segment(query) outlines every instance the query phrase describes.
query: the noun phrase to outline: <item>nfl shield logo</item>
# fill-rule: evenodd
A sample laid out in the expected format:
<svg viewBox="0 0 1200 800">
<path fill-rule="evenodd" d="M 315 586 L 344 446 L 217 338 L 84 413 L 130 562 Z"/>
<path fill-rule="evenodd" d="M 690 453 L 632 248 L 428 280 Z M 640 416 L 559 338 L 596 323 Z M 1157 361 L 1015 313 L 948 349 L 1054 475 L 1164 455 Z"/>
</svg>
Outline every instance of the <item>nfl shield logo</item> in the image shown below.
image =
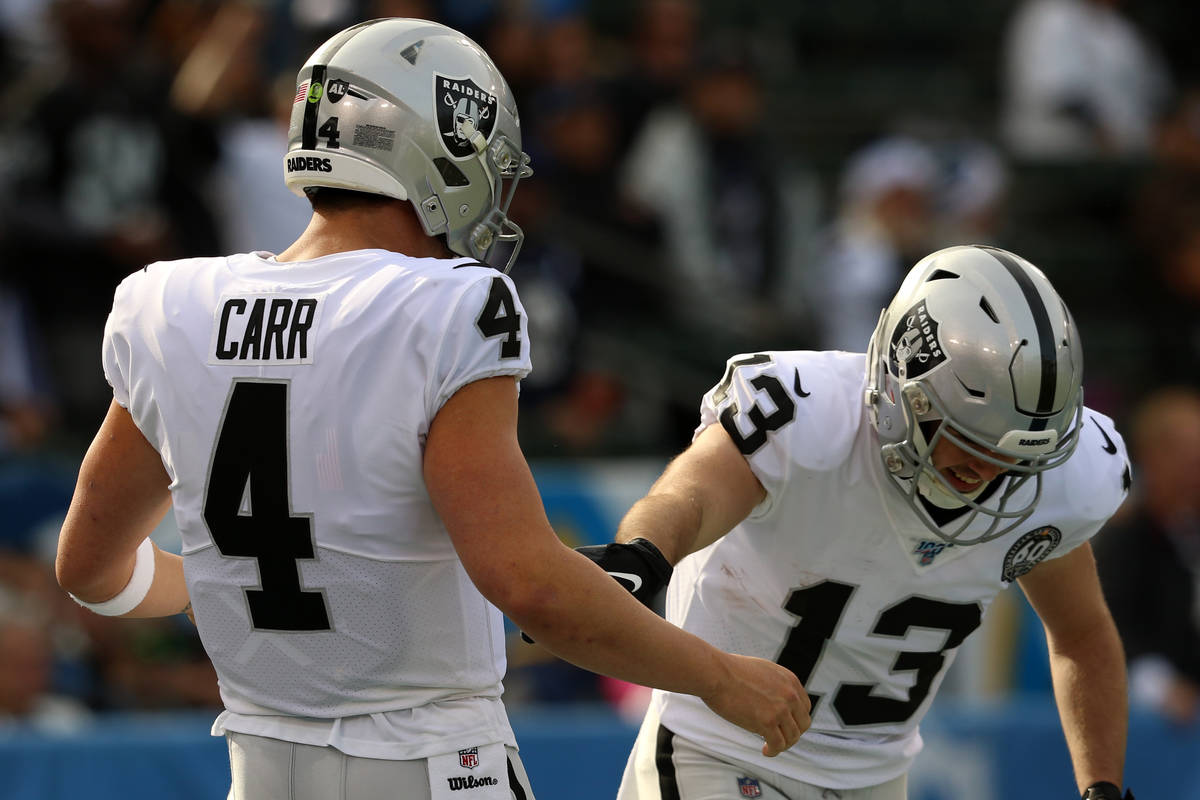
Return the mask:
<svg viewBox="0 0 1200 800">
<path fill-rule="evenodd" d="M 460 767 L 471 769 L 477 766 L 479 762 L 478 753 L 478 747 L 471 748 L 458 751 Z"/>
<path fill-rule="evenodd" d="M 741 777 L 736 779 L 741 796 L 752 798 L 760 797 L 762 793 L 758 779 L 746 777 Z"/>
</svg>

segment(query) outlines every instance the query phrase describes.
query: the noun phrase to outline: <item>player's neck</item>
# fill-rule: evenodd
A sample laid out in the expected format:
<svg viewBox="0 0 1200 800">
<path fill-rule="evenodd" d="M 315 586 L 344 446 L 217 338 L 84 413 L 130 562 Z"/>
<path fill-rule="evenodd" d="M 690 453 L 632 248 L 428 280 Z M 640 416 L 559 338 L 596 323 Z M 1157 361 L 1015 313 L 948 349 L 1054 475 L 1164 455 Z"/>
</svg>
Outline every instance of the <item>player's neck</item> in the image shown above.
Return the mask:
<svg viewBox="0 0 1200 800">
<path fill-rule="evenodd" d="M 314 212 L 307 228 L 295 242 L 276 257 L 281 262 L 308 260 L 337 253 L 368 249 L 383 249 L 415 257 L 453 257 L 440 239 L 427 236 L 414 216 L 405 205 L 396 205 Z"/>
</svg>

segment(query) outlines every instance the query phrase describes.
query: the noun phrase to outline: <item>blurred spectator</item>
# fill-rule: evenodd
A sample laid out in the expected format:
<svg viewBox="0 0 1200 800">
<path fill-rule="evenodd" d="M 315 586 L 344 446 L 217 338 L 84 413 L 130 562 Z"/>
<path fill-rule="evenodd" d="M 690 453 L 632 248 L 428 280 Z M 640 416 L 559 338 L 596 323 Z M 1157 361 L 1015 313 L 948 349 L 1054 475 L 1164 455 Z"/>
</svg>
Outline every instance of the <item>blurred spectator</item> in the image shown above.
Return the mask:
<svg viewBox="0 0 1200 800">
<path fill-rule="evenodd" d="M 628 42 L 628 53 L 613 84 L 613 97 L 619 98 L 616 105 L 619 121 L 619 148 L 626 152 L 651 111 L 680 103 L 695 66 L 699 23 L 699 11 L 694 0 L 640 0 Z"/>
<path fill-rule="evenodd" d="M 20 723 L 40 728 L 61 730 L 73 727 L 86 718 L 87 710 L 75 700 L 55 693 L 53 687 L 54 648 L 50 633 L 46 626 L 47 617 L 31 598 L 11 592 L 0 585 L 0 731 L 7 724 Z"/>
<path fill-rule="evenodd" d="M 1194 174 L 1200 174 L 1200 85 L 1193 85 L 1181 94 L 1159 128 L 1156 152 L 1159 158 L 1168 165 L 1190 171 Z"/>
<path fill-rule="evenodd" d="M 87 623 L 93 665 L 102 679 L 100 695 L 92 700 L 106 710 L 190 708 L 222 709 L 215 672 L 191 623 L 182 617 L 168 618 L 130 625 L 128 621 L 92 616 Z"/>
<path fill-rule="evenodd" d="M 632 360 L 628 351 L 640 333 L 663 314 L 663 278 L 655 268 L 655 227 L 629 213 L 616 194 L 616 121 L 608 96 L 599 85 L 590 82 L 545 89 L 538 96 L 539 167 L 527 194 L 517 193 L 513 215 L 527 231 L 526 247 L 514 272 L 524 298 L 531 299 L 530 324 L 550 331 L 537 339 L 550 348 L 531 376 L 534 392 L 528 396 L 540 414 L 525 421 L 522 440 L 536 453 L 542 445 L 565 446 L 570 454 L 613 452 L 634 446 L 651 447 L 656 440 L 654 406 L 661 405 L 661 396 L 637 391 L 645 381 L 639 372 L 647 359 Z M 531 297 L 526 289 L 531 281 L 535 291 Z"/>
<path fill-rule="evenodd" d="M 1154 708 L 1179 723 L 1200 719 L 1200 393 L 1190 388 L 1164 388 L 1153 393 L 1137 407 L 1131 427 L 1131 454 L 1138 473 L 1132 503 L 1097 539 L 1097 561 L 1107 600 L 1123 639 L 1130 666 L 1130 687 L 1134 701 Z"/>
<path fill-rule="evenodd" d="M 543 59 L 543 82 L 551 88 L 577 86 L 590 81 L 594 76 L 594 36 L 589 20 L 581 15 L 573 14 L 555 17 L 547 21 L 542 32 L 541 50 Z"/>
<path fill-rule="evenodd" d="M 287 147 L 287 132 L 290 113 L 291 90 L 284 94 L 275 93 L 275 107 L 259 113 L 228 119 L 222 123 L 220 156 L 214 175 L 214 192 L 219 234 L 224 252 L 235 253 L 258 251 L 278 253 L 303 232 L 311 215 L 311 209 L 306 199 L 292 193 L 280 179 Z M 295 80 L 289 74 L 285 83 L 290 90 Z"/>
<path fill-rule="evenodd" d="M 1107 155 L 1134 156 L 1150 153 L 1157 117 L 1163 112 L 1169 93 L 1169 77 L 1154 45 L 1118 10 L 1119 0 L 1027 0 L 1014 17 L 1008 32 L 1004 69 L 1007 94 L 1004 125 L 1006 138 L 1013 153 L 1030 158 L 1076 158 Z"/>
<path fill-rule="evenodd" d="M 542 33 L 539 19 L 532 16 L 512 13 L 501 13 L 496 16 L 481 42 L 506 79 L 522 113 L 523 138 L 537 126 L 536 117 L 532 115 L 534 95 L 543 78 L 543 62 L 540 44 Z"/>
<path fill-rule="evenodd" d="M 844 172 L 840 189 L 841 208 L 827 239 L 810 289 L 820 323 L 820 347 L 858 352 L 864 351 L 877 323 L 880 314 L 908 267 L 930 250 L 935 225 L 934 206 L 941 177 L 938 164 L 931 150 L 917 139 L 896 136 L 879 140 L 853 155 Z"/>
<path fill-rule="evenodd" d="M 24 77 L 32 69 L 41 69 L 54 64 L 62 56 L 56 46 L 49 19 L 50 0 L 1 0 L 0 5 L 0 51 L 6 68 L 12 76 Z"/>
<path fill-rule="evenodd" d="M 935 150 L 942 167 L 942 178 L 937 201 L 938 246 L 951 246 L 961 244 L 980 244 L 999 245 L 1005 224 L 1005 205 L 1009 179 L 1004 158 L 996 148 L 982 140 L 966 138 L 936 144 Z"/>
<path fill-rule="evenodd" d="M 690 346 L 708 346 L 714 353 L 784 342 L 788 347 L 806 343 L 806 314 L 799 291 L 805 257 L 816 224 L 818 201 L 815 183 L 773 136 L 767 120 L 763 87 L 746 43 L 726 40 L 707 48 L 686 88 L 684 103 L 650 112 L 622 167 L 622 188 L 628 201 L 652 215 L 662 225 L 673 309 Z"/>
<path fill-rule="evenodd" d="M 47 589 L 50 573 L 37 558 L 38 536 L 45 526 L 56 524 L 66 511 L 74 485 L 73 474 L 44 454 L 45 442 L 55 423 L 55 407 L 43 370 L 42 355 L 25 309 L 18 297 L 0 287 L 0 508 L 4 512 L 0 517 L 0 587 L 29 591 Z"/>
<path fill-rule="evenodd" d="M 262 59 L 271 20 L 265 8 L 248 6 L 240 2 L 228 2 L 220 6 L 179 69 L 172 87 L 173 104 L 192 117 L 207 119 L 218 129 L 219 155 L 213 174 L 213 193 L 221 250 L 230 253 L 261 251 L 277 253 L 297 238 L 307 224 L 312 212 L 307 200 L 292 193 L 280 179 L 287 147 L 287 133 L 294 95 L 294 70 L 289 70 L 270 82 Z"/>
<path fill-rule="evenodd" d="M 31 326 L 26 309 L 17 296 L 0 286 L 0 464 L 8 453 L 27 450 L 41 443 L 49 429 L 53 413 L 51 401 L 34 339 L 35 333 Z"/>
<path fill-rule="evenodd" d="M 1138 199 L 1134 226 L 1151 263 L 1130 286 L 1131 304 L 1137 324 L 1135 331 L 1142 338 L 1133 340 L 1138 349 L 1138 361 L 1156 381 L 1193 383 L 1200 372 L 1200 174 L 1165 169 L 1145 184 Z"/>
<path fill-rule="evenodd" d="M 173 256 L 209 254 L 217 249 L 211 217 L 200 195 L 216 152 L 204 128 L 173 111 L 167 100 L 168 74 L 142 56 L 132 0 L 57 0 L 53 8 L 55 29 L 68 55 L 64 70 L 39 98 L 18 108 L 5 121 L 11 145 L 2 212 L 5 220 L 0 246 L 6 266 L 23 265 L 6 277 L 26 292 L 47 337 L 54 374 L 68 421 L 90 429 L 109 392 L 92 356 L 102 330 L 108 299 L 120 278 L 148 262 Z"/>
</svg>

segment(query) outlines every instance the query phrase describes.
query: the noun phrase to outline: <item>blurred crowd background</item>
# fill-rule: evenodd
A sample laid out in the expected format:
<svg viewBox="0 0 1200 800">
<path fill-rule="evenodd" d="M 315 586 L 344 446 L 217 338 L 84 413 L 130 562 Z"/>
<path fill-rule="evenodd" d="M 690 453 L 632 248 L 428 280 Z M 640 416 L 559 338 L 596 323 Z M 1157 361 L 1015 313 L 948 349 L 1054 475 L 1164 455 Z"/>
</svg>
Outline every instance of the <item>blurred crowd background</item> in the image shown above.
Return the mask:
<svg viewBox="0 0 1200 800">
<path fill-rule="evenodd" d="M 1200 716 L 1200 164 L 1200 4 L 1183 0 L 976 0 L 840 0 L 833 2 L 710 0 L 0 0 L 3 117 L 0 121 L 0 720 L 65 726 L 96 711 L 217 706 L 215 678 L 187 621 L 117 622 L 82 612 L 56 588 L 49 564 L 78 463 L 112 396 L 100 368 L 100 339 L 114 288 L 123 276 L 154 260 L 284 248 L 308 222 L 308 205 L 283 187 L 282 164 L 296 71 L 317 44 L 348 23 L 387 15 L 438 19 L 469 34 L 492 54 L 516 96 L 536 177 L 521 184 L 511 214 L 527 232 L 526 245 L 512 273 L 530 317 L 535 372 L 522 385 L 522 440 L 530 459 L 668 458 L 688 443 L 701 397 L 735 352 L 793 348 L 864 350 L 880 309 L 914 260 L 941 246 L 979 242 L 1013 249 L 1046 270 L 1075 314 L 1086 350 L 1086 402 L 1115 419 L 1135 454 L 1134 498 L 1097 542 L 1106 589 L 1127 640 L 1137 699 L 1185 724 Z M 533 700 L 594 699 L 621 691 L 535 662 L 526 651 L 514 659 L 513 697 Z"/>
</svg>

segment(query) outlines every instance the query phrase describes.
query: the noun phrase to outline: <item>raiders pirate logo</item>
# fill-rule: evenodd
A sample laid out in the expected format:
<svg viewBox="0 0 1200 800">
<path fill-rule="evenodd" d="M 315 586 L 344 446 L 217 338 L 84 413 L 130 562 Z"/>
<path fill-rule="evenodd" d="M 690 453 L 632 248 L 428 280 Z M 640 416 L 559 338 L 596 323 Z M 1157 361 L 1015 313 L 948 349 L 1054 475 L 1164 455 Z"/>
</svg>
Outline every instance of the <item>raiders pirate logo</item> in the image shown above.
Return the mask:
<svg viewBox="0 0 1200 800">
<path fill-rule="evenodd" d="M 479 131 L 486 141 L 490 141 L 495 125 L 498 110 L 496 96 L 480 88 L 471 78 L 452 78 L 434 73 L 434 94 L 440 138 L 447 152 L 455 159 L 462 159 L 476 154 L 474 148 L 468 138 L 470 131 Z"/>
<path fill-rule="evenodd" d="M 901 377 L 913 378 L 928 372 L 945 361 L 947 357 L 940 343 L 938 334 L 939 324 L 928 312 L 923 299 L 905 314 L 900 324 L 896 326 L 891 339 L 891 365 L 894 373 Z"/>
<path fill-rule="evenodd" d="M 1026 574 L 1051 553 L 1061 541 L 1061 532 L 1053 526 L 1044 526 L 1024 534 L 1010 547 L 1003 561 L 1002 578 L 1003 582 L 1010 582 Z"/>
</svg>

